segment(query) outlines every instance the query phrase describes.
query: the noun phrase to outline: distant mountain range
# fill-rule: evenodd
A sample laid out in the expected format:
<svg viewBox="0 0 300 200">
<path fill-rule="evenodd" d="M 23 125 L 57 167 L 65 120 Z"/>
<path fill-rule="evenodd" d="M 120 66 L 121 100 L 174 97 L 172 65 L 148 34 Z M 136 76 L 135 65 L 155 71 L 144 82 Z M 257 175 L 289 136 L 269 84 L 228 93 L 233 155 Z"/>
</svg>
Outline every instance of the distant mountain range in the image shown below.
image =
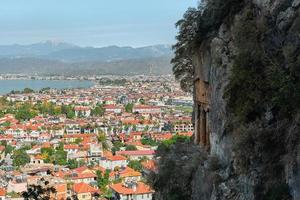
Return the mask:
<svg viewBox="0 0 300 200">
<path fill-rule="evenodd" d="M 39 56 L 43 56 L 56 52 L 67 49 L 76 49 L 81 47 L 67 43 L 51 41 L 49 39 L 49 41 L 37 43 L 36 44 L 24 45 L 15 44 L 13 45 L 0 45 L 0 56 L 3 57 L 9 56 L 12 57 L 28 57 Z"/>
<path fill-rule="evenodd" d="M 37 74 L 67 74 L 71 75 L 82 74 L 144 74 L 149 72 L 150 65 L 152 68 L 152 72 L 156 74 L 163 74 L 171 72 L 170 59 L 172 57 L 173 53 L 170 45 L 158 45 L 142 47 L 138 48 L 111 46 L 99 48 L 91 47 L 82 47 L 62 42 L 48 41 L 29 45 L 0 45 L 0 73 L 14 73 Z"/>
</svg>

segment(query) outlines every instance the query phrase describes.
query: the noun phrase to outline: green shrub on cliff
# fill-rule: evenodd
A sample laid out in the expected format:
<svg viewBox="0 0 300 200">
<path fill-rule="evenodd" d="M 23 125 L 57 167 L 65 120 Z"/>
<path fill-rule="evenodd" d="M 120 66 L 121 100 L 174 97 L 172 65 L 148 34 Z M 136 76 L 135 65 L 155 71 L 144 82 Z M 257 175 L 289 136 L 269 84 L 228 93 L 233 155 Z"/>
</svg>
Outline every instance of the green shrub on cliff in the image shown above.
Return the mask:
<svg viewBox="0 0 300 200">
<path fill-rule="evenodd" d="M 174 137 L 166 142 L 159 145 L 156 155 L 159 160 L 158 165 L 158 173 L 151 173 L 148 178 L 148 181 L 157 192 L 156 195 L 157 199 L 168 200 L 190 200 L 192 192 L 192 183 L 193 175 L 200 165 L 202 159 L 203 161 L 207 153 L 202 152 L 199 146 L 191 144 L 187 138 L 180 136 L 177 137 Z"/>
<path fill-rule="evenodd" d="M 228 105 L 228 111 L 238 118 L 239 121 L 245 123 L 260 119 L 267 113 L 269 113 L 278 118 L 282 118 L 291 116 L 298 109 L 300 101 L 300 82 L 298 81 L 300 77 L 293 63 L 288 63 L 285 58 L 284 51 L 291 45 L 290 42 L 284 40 L 277 44 L 272 40 L 281 40 L 281 36 L 279 31 L 269 26 L 267 20 L 262 16 L 256 16 L 255 8 L 249 6 L 238 21 L 234 31 L 235 33 L 235 43 L 238 49 L 238 52 L 235 58 L 229 83 L 225 95 Z M 295 50 L 292 54 L 290 51 L 289 55 L 294 54 L 295 58 L 297 53 Z M 270 38 L 268 41 L 265 37 Z"/>
<path fill-rule="evenodd" d="M 162 153 L 160 152 L 165 152 L 169 151 L 171 146 L 177 143 L 189 143 L 190 141 L 190 137 L 187 136 L 175 135 L 171 138 L 172 139 L 166 140 L 160 143 L 157 150 L 158 154 Z"/>
<path fill-rule="evenodd" d="M 171 62 L 173 66 L 173 72 L 176 79 L 180 82 L 182 89 L 186 91 L 191 92 L 193 87 L 194 72 L 194 68 L 192 58 L 193 53 L 199 49 L 203 42 L 208 40 L 215 36 L 220 26 L 224 22 L 229 23 L 232 19 L 235 13 L 236 13 L 241 9 L 243 5 L 243 1 L 237 0 L 209 0 L 204 3 L 200 3 L 198 8 L 189 8 L 183 16 L 183 18 L 176 23 L 176 27 L 180 30 L 177 36 L 176 35 L 177 43 L 172 47 L 175 51 L 175 55 Z"/>
</svg>

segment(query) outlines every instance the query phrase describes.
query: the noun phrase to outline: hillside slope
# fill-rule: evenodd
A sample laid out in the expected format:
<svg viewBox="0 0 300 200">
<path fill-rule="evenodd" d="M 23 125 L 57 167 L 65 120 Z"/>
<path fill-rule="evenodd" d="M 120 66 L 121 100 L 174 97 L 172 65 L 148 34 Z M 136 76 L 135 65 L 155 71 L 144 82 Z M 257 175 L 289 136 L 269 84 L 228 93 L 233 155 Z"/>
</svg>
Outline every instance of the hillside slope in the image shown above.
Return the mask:
<svg viewBox="0 0 300 200">
<path fill-rule="evenodd" d="M 118 75 L 139 74 L 147 74 L 150 70 L 150 65 L 153 74 L 167 74 L 171 73 L 171 69 L 170 60 L 173 53 L 170 45 L 157 45 L 141 47 L 137 48 L 129 47 L 110 46 L 106 47 L 81 47 L 63 42 L 47 41 L 39 43 L 27 45 L 0 45 L 0 73 L 21 73 L 28 74 L 47 75 L 51 74 L 56 75 L 62 74 L 69 75 L 73 75 L 114 74 Z"/>
<path fill-rule="evenodd" d="M 109 74 L 118 75 L 149 74 L 150 70 L 150 66 L 153 74 L 168 74 L 172 73 L 170 62 L 170 57 L 159 57 L 155 58 L 150 58 L 134 59 L 106 62 L 95 61 L 93 62 L 82 62 L 68 63 L 56 60 L 51 60 L 35 58 L 0 58 L 0 73 L 12 73 L 21 74 L 19 73 L 34 75 L 98 75 Z"/>
</svg>

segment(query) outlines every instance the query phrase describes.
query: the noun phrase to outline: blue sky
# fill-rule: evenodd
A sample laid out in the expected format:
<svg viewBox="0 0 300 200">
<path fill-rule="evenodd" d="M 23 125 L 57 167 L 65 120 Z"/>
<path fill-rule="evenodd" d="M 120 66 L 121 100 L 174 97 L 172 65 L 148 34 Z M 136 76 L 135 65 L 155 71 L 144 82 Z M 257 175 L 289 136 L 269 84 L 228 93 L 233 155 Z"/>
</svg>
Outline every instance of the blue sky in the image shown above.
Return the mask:
<svg viewBox="0 0 300 200">
<path fill-rule="evenodd" d="M 197 5 L 198 0 L 1 0 L 0 13 L 0 44 L 29 44 L 49 40 L 54 40 L 63 41 L 83 46 L 105 46 L 109 45 L 130 46 L 143 46 L 157 44 L 171 44 L 175 42 L 176 29 L 174 23 L 180 19 L 186 9 Z"/>
</svg>

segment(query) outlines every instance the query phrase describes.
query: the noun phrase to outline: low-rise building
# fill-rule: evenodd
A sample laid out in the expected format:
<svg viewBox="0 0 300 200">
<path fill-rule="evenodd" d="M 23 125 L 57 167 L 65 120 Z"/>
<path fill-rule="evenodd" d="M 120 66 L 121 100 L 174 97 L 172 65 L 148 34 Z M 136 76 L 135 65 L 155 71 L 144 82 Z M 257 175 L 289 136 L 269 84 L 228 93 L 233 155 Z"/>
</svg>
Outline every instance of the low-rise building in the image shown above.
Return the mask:
<svg viewBox="0 0 300 200">
<path fill-rule="evenodd" d="M 122 112 L 122 107 L 114 105 L 106 105 L 104 106 L 105 112 L 109 113 L 113 113 L 118 114 Z"/>
<path fill-rule="evenodd" d="M 91 144 L 88 152 L 88 161 L 91 162 L 99 162 L 101 158 L 103 155 L 103 149 L 101 143 L 99 144 Z"/>
<path fill-rule="evenodd" d="M 125 156 L 131 160 L 139 160 L 146 157 L 146 158 L 151 159 L 153 159 L 155 152 L 154 150 L 136 150 L 132 151 L 117 151 L 116 153 L 117 155 L 121 155 Z"/>
<path fill-rule="evenodd" d="M 99 191 L 99 190 L 93 187 L 86 183 L 81 182 L 79 183 L 75 183 L 72 188 L 73 195 L 75 195 L 76 196 L 78 200 L 92 200 L 94 196 L 98 196 L 100 192 Z"/>
<path fill-rule="evenodd" d="M 133 113 L 146 114 L 160 114 L 161 112 L 161 108 L 159 106 L 155 106 L 141 105 L 137 105 L 133 107 L 132 111 Z"/>
<path fill-rule="evenodd" d="M 114 170 L 117 167 L 121 168 L 122 167 L 126 167 L 128 163 L 127 164 L 127 160 L 124 156 L 118 155 L 114 155 L 112 156 L 108 156 L 104 157 L 99 161 L 99 165 L 105 168 L 106 169 Z"/>
<path fill-rule="evenodd" d="M 6 198 L 6 190 L 4 188 L 0 188 L 0 200 L 5 200 Z"/>
<path fill-rule="evenodd" d="M 91 114 L 91 108 L 88 106 L 75 106 L 74 109 L 76 118 L 77 117 L 89 117 Z"/>
<path fill-rule="evenodd" d="M 142 182 L 128 182 L 124 183 L 119 183 L 110 185 L 110 187 L 113 192 L 113 200 L 126 200 L 130 199 L 135 200 L 152 200 L 152 196 L 154 192 L 149 186 Z"/>
</svg>

